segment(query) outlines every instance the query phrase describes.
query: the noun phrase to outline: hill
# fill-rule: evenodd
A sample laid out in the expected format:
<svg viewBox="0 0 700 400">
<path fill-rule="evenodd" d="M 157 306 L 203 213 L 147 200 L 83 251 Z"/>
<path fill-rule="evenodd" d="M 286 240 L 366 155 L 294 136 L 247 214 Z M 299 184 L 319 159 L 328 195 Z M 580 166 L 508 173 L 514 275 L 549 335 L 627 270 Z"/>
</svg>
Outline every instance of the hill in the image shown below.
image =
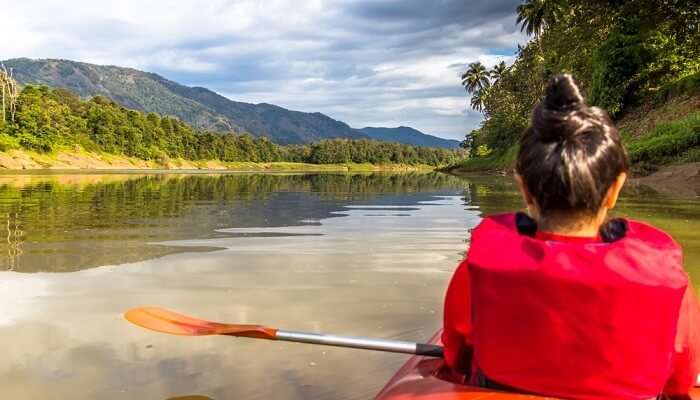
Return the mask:
<svg viewBox="0 0 700 400">
<path fill-rule="evenodd" d="M 159 75 L 130 68 L 97 65 L 66 60 L 43 59 L 39 60 L 21 58 L 4 61 L 8 69 L 12 68 L 16 80 L 21 84 L 38 84 L 68 89 L 84 98 L 102 95 L 126 107 L 141 111 L 176 117 L 200 129 L 218 132 L 248 132 L 257 137 L 266 136 L 279 144 L 311 143 L 318 140 L 338 137 L 356 139 L 368 137 L 343 123 L 320 113 L 307 113 L 288 110 L 271 104 L 253 104 L 233 101 L 210 90 L 200 87 L 189 87 L 166 79 Z"/>
<path fill-rule="evenodd" d="M 234 101 L 203 87 L 189 87 L 167 79 L 159 75 L 130 68 L 97 65 L 67 60 L 19 58 L 3 61 L 7 68 L 12 68 L 16 80 L 21 84 L 38 84 L 70 90 L 83 98 L 102 95 L 128 108 L 176 117 L 199 129 L 223 133 L 228 132 L 249 133 L 257 137 L 265 136 L 280 144 L 303 144 L 331 138 L 367 139 L 368 135 L 342 122 L 320 113 L 309 113 L 289 110 L 275 105 L 264 103 L 256 104 Z M 379 139 L 408 144 L 454 148 L 451 142 L 424 134 L 409 128 L 402 128 L 403 134 L 392 135 L 392 139 Z"/>
<path fill-rule="evenodd" d="M 460 142 L 456 140 L 445 139 L 426 134 L 409 127 L 402 126 L 394 128 L 372 127 L 366 127 L 359 130 L 368 136 L 372 139 L 380 141 L 395 142 L 399 142 L 424 147 L 437 147 L 453 149 L 458 149 Z"/>
<path fill-rule="evenodd" d="M 70 90 L 39 85 L 26 85 L 14 94 L 17 86 L 9 76 L 0 70 L 0 96 L 3 100 L 0 105 L 0 168 L 33 168 L 40 166 L 61 168 L 68 166 L 78 168 L 101 167 L 114 161 L 117 165 L 158 165 L 168 168 L 185 164 L 190 166 L 200 164 L 209 169 L 210 162 L 234 168 L 241 163 L 266 163 L 277 162 L 313 164 L 372 164 L 372 168 L 377 165 L 428 165 L 435 166 L 446 165 L 459 159 L 460 153 L 449 149 L 423 148 L 397 143 L 380 142 L 368 139 L 352 140 L 343 138 L 322 140 L 309 145 L 281 145 L 273 143 L 267 137 L 253 138 L 249 134 L 217 133 L 199 130 L 177 118 L 142 112 L 127 108 L 103 96 L 81 99 Z M 123 159 L 125 157 L 134 159 L 136 163 Z"/>
</svg>

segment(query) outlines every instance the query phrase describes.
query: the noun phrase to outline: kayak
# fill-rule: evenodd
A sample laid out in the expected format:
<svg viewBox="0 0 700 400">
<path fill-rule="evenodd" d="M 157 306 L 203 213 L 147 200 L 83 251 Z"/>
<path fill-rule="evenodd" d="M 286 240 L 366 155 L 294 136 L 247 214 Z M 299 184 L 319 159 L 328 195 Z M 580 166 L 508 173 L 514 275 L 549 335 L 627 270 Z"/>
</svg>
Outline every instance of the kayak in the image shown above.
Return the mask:
<svg viewBox="0 0 700 400">
<path fill-rule="evenodd" d="M 454 383 L 438 378 L 437 373 L 443 365 L 443 360 L 424 356 L 412 356 L 397 372 L 377 395 L 376 400 L 413 400 L 417 399 L 430 400 L 459 400 L 484 399 L 488 400 L 529 399 L 548 399 L 549 397 L 512 393 Z M 700 400 L 700 387 L 695 387 L 689 397 L 694 400 Z M 440 331 L 432 337 L 430 344 L 440 344 Z"/>
<path fill-rule="evenodd" d="M 435 400 L 460 400 L 481 399 L 496 400 L 519 399 L 545 399 L 545 397 L 503 392 L 472 386 L 454 383 L 438 378 L 437 373 L 444 363 L 442 359 L 420 356 L 412 356 L 397 372 L 377 395 L 376 400 L 412 400 L 416 399 Z M 434 344 L 440 344 L 440 331 L 433 336 L 429 343 Z"/>
</svg>

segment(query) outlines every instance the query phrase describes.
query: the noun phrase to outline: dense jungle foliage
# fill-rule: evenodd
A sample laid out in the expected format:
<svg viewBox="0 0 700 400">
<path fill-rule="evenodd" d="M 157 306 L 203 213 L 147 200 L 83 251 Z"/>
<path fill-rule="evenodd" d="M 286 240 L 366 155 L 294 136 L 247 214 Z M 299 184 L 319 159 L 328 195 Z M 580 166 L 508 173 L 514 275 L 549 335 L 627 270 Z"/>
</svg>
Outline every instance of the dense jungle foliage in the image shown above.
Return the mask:
<svg viewBox="0 0 700 400">
<path fill-rule="evenodd" d="M 296 145 L 280 146 L 263 137 L 255 138 L 246 134 L 223 134 L 200 131 L 173 117 L 164 117 L 154 113 L 145 113 L 125 108 L 102 96 L 97 96 L 84 101 L 68 90 L 28 85 L 17 93 L 14 113 L 10 112 L 11 100 L 4 102 L 5 112 L 0 120 L 0 151 L 20 148 L 45 153 L 78 146 L 87 151 L 100 151 L 113 154 L 120 154 L 147 160 L 165 161 L 170 158 L 180 158 L 188 160 L 206 160 L 268 162 L 282 161 L 321 164 L 349 163 L 445 165 L 457 161 L 461 153 L 452 150 L 420 147 L 368 140 L 328 139 L 309 145 Z"/>
<path fill-rule="evenodd" d="M 696 0 L 527 0 L 517 8 L 519 25 L 532 38 L 525 46 L 519 47 L 514 63 L 508 67 L 504 62 L 489 69 L 480 63 L 472 63 L 462 77 L 465 88 L 471 95 L 471 107 L 484 113 L 484 120 L 479 128 L 471 132 L 463 143 L 473 158 L 467 163 L 480 163 L 475 158 L 482 158 L 485 165 L 501 164 L 512 156 L 520 134 L 527 126 L 531 111 L 542 96 L 546 82 L 553 74 L 570 73 L 578 80 L 591 104 L 605 109 L 615 118 L 620 118 L 630 108 L 649 103 L 658 107 L 669 98 L 681 95 L 696 95 L 700 90 L 700 7 Z M 657 129 L 651 138 L 629 147 L 632 157 L 636 162 L 670 161 L 669 154 L 700 154 L 692 149 L 700 145 L 697 117 L 691 115 L 686 122 Z M 662 148 L 664 155 L 655 153 Z"/>
</svg>

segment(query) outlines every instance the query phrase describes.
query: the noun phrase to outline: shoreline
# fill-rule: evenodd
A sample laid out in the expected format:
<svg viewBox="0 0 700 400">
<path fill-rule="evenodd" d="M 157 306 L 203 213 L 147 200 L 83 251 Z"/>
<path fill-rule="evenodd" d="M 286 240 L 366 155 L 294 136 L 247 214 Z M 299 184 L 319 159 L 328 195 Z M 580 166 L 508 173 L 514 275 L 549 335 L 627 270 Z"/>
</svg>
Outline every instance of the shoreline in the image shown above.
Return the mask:
<svg viewBox="0 0 700 400">
<path fill-rule="evenodd" d="M 138 159 L 121 155 L 88 152 L 81 149 L 57 151 L 48 155 L 26 150 L 12 150 L 0 152 L 0 174 L 61 174 L 94 173 L 116 174 L 121 173 L 204 173 L 289 172 L 429 172 L 437 169 L 427 165 L 351 163 L 335 164 L 313 164 L 293 162 L 225 162 L 217 160 L 205 160 L 195 161 L 180 159 L 170 159 L 159 161 Z"/>
<path fill-rule="evenodd" d="M 662 165 L 658 166 L 656 171 L 648 175 L 638 176 L 634 174 L 630 176 L 628 182 L 631 187 L 644 186 L 648 187 L 660 193 L 675 196 L 675 197 L 696 198 L 700 197 L 700 162 L 694 162 L 692 163 Z M 460 166 L 453 166 L 436 170 L 459 177 L 482 176 L 513 176 L 513 168 L 505 169 L 473 170 L 467 169 L 461 169 Z"/>
<path fill-rule="evenodd" d="M 640 185 L 649 187 L 660 193 L 675 196 L 694 198 L 700 197 L 700 162 L 661 166 L 658 170 L 652 174 L 640 177 L 632 177 L 631 182 L 634 185 Z"/>
</svg>

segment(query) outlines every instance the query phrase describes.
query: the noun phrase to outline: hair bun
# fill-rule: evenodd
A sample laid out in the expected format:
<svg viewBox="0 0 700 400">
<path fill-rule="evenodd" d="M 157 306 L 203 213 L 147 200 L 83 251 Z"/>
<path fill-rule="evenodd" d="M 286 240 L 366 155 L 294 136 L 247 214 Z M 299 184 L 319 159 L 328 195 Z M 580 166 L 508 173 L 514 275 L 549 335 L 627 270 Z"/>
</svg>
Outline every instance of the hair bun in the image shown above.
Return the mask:
<svg viewBox="0 0 700 400">
<path fill-rule="evenodd" d="M 544 108 L 551 111 L 564 112 L 570 112 L 581 108 L 584 104 L 584 99 L 579 89 L 572 76 L 568 74 L 554 76 L 549 82 L 546 91 L 544 102 Z"/>
</svg>

